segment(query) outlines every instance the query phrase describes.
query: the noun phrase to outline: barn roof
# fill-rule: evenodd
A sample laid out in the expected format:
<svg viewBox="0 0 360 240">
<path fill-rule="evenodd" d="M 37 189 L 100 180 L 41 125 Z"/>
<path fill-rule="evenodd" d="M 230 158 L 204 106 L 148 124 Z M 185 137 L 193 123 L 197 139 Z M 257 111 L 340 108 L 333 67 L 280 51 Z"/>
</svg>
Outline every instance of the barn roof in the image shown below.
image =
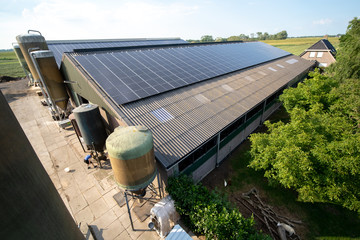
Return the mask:
<svg viewBox="0 0 360 240">
<path fill-rule="evenodd" d="M 246 113 L 302 73 L 307 71 L 314 63 L 291 55 L 248 69 L 239 71 L 172 91 L 157 95 L 119 106 L 128 121 L 135 125 L 145 125 L 154 133 L 155 155 L 165 168 L 169 168 L 224 128 Z"/>
<path fill-rule="evenodd" d="M 88 80 L 94 82 L 111 103 L 118 108 L 124 121 L 130 124 L 147 126 L 153 132 L 155 156 L 165 168 L 169 168 L 178 162 L 234 121 L 256 107 L 257 105 L 313 66 L 314 62 L 308 61 L 276 48 L 263 43 L 229 43 L 225 44 L 209 44 L 201 45 L 191 44 L 184 46 L 167 46 L 122 50 L 107 50 L 91 52 L 78 52 L 66 54 L 85 75 Z M 120 102 L 116 96 L 124 85 L 136 88 L 149 88 L 147 80 L 152 80 L 151 85 L 164 87 L 155 87 L 153 92 L 139 97 L 131 101 Z M 164 88 L 167 83 L 173 84 L 172 88 Z"/>
</svg>

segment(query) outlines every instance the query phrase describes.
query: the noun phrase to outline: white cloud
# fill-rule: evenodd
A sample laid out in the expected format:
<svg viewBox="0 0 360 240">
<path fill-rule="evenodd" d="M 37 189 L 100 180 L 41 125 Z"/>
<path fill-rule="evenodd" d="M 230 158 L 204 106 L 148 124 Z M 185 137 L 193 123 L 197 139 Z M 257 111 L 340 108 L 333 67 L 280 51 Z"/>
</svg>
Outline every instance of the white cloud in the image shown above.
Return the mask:
<svg viewBox="0 0 360 240">
<path fill-rule="evenodd" d="M 331 24 L 333 21 L 331 19 L 327 18 L 326 19 L 322 19 L 314 21 L 313 22 L 314 25 L 322 25 Z"/>
<path fill-rule="evenodd" d="M 17 16 L 11 19 L 5 19 L 0 16 L 0 29 L 8 33 L 7 39 L 4 38 L 0 39 L 1 46 L 11 46 L 11 42 L 15 40 L 16 35 L 26 33 L 27 29 L 35 29 L 40 31 L 47 40 L 62 39 L 113 38 L 162 37 L 179 37 L 179 27 L 186 27 L 184 21 L 188 18 L 195 15 L 199 11 L 199 7 L 195 4 L 162 1 L 156 2 L 145 0 L 105 0 L 101 1 L 91 0 L 47 0 L 37 1 L 33 6 L 24 8 L 19 11 Z"/>
</svg>

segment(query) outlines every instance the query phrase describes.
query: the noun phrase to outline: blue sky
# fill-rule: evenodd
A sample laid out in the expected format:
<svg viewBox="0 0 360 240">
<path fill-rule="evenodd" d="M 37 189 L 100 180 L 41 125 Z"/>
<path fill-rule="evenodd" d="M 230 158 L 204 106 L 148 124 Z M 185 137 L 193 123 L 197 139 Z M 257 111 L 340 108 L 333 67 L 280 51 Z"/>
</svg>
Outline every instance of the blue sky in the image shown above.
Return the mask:
<svg viewBox="0 0 360 240">
<path fill-rule="evenodd" d="M 0 49 L 11 48 L 11 44 L 17 35 L 26 33 L 28 29 L 35 29 L 40 31 L 47 40 L 74 39 L 119 38 L 142 38 L 179 37 L 183 39 L 199 39 L 204 35 L 211 35 L 215 37 L 227 37 L 243 33 L 248 35 L 258 32 L 266 32 L 273 34 L 283 30 L 287 31 L 289 36 L 306 36 L 345 33 L 349 21 L 360 16 L 360 0 L 311 0 L 275 0 L 271 1 L 261 0 L 217 0 L 183 0 L 179 1 L 175 0 L 0 0 Z"/>
</svg>

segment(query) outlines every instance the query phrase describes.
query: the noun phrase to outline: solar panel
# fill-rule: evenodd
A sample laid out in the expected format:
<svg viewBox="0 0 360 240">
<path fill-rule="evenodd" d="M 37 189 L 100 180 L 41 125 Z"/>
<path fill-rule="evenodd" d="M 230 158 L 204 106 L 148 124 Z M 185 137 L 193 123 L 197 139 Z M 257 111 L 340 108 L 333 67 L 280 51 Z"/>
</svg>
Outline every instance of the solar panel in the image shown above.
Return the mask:
<svg viewBox="0 0 360 240">
<path fill-rule="evenodd" d="M 143 49 L 106 52 L 95 52 L 84 54 L 77 54 L 73 56 L 84 69 L 109 95 L 117 104 L 123 104 L 188 85 L 211 78 L 256 65 L 285 56 L 290 55 L 290 53 L 260 42 L 250 42 L 248 43 L 235 43 L 200 45 L 186 45 L 174 47 L 149 48 Z"/>
<path fill-rule="evenodd" d="M 72 52 L 76 49 L 88 49 L 101 48 L 122 47 L 141 46 L 145 46 L 176 44 L 189 44 L 185 40 L 179 39 L 165 39 L 161 40 L 135 40 L 131 41 L 117 40 L 112 41 L 106 40 L 101 41 L 101 40 L 90 42 L 92 41 L 84 41 L 79 40 L 78 43 L 76 40 L 72 41 L 48 41 L 48 47 L 54 54 L 55 59 L 59 67 L 60 67 L 62 56 L 64 52 Z"/>
</svg>

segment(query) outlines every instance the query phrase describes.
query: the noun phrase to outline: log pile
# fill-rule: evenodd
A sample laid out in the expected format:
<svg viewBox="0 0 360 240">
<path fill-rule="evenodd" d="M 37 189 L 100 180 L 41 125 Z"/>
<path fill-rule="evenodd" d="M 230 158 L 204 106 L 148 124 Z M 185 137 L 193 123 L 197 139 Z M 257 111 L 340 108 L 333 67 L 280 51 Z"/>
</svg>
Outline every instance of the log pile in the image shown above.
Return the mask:
<svg viewBox="0 0 360 240">
<path fill-rule="evenodd" d="M 253 213 L 254 217 L 263 223 L 267 227 L 271 237 L 277 240 L 300 240 L 300 237 L 296 234 L 294 229 L 296 224 L 302 224 L 302 222 L 297 220 L 293 220 L 286 217 L 280 215 L 273 211 L 273 209 L 268 205 L 264 204 L 258 194 L 257 188 L 252 188 L 249 192 L 243 193 L 241 199 L 235 197 L 236 201 L 237 201 L 246 207 L 249 211 Z"/>
</svg>

